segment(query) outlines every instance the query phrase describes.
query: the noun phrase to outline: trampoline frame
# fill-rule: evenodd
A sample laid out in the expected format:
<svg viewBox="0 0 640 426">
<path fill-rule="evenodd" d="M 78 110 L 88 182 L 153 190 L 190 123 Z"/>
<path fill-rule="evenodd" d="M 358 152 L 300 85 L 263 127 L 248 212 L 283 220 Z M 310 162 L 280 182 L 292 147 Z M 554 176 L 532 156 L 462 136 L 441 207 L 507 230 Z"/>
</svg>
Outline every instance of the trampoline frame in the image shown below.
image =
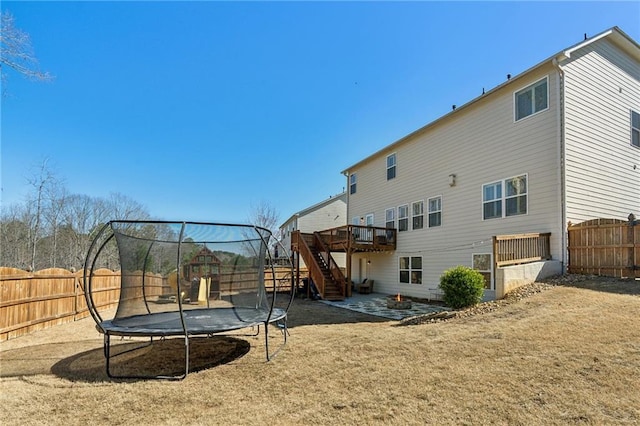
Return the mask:
<svg viewBox="0 0 640 426">
<path fill-rule="evenodd" d="M 282 308 L 275 306 L 279 288 L 284 287 L 278 284 L 270 251 L 268 250 L 271 233 L 268 229 L 252 225 L 198 222 L 187 222 L 143 220 L 112 220 L 104 225 L 95 236 L 89 248 L 85 261 L 83 274 L 84 294 L 88 309 L 96 324 L 96 328 L 103 336 L 103 347 L 107 377 L 119 379 L 157 379 L 180 380 L 186 378 L 189 372 L 189 338 L 197 336 L 259 336 L 260 326 L 264 327 L 266 361 L 273 359 L 287 343 L 288 330 L 287 325 L 287 314 L 295 295 L 294 268 L 290 261 L 291 272 L 285 301 Z M 142 295 L 148 313 L 144 315 L 135 315 L 118 319 L 118 323 L 103 319 L 94 300 L 92 282 L 97 261 L 103 249 L 115 236 L 113 229 L 114 224 L 182 225 L 178 245 L 177 267 L 179 271 L 185 225 L 221 226 L 254 228 L 265 246 L 265 256 L 271 261 L 267 263 L 272 272 L 273 292 L 268 309 L 230 306 L 184 309 L 181 294 L 180 279 L 177 280 L 177 311 L 152 313 L 148 306 L 148 301 L 144 283 L 145 270 L 143 274 Z M 163 340 L 168 337 L 183 337 L 185 360 L 184 373 L 177 375 L 116 375 L 111 370 L 111 359 L 124 354 L 152 345 L 155 337 Z M 111 353 L 111 336 L 149 338 L 149 341 L 134 348 L 115 354 Z M 274 352 L 270 353 L 269 346 L 269 325 L 277 326 L 282 336 L 282 343 Z M 250 328 L 256 332 L 249 334 L 228 333 Z M 264 277 L 261 273 L 259 287 L 266 294 Z M 289 253 L 280 241 L 276 241 L 283 253 Z M 122 285 L 123 274 L 119 283 Z M 124 294 L 121 288 L 120 297 Z M 150 249 L 145 255 L 149 256 Z"/>
</svg>

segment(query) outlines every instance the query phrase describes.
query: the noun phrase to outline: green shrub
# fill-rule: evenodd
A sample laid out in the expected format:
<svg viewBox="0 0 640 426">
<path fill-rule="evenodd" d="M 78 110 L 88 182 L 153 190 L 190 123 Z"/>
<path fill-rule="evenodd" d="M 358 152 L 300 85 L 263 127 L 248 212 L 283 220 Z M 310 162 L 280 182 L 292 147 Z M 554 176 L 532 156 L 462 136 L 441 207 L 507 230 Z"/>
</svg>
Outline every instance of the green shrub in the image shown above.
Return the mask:
<svg viewBox="0 0 640 426">
<path fill-rule="evenodd" d="M 474 305 L 480 302 L 483 296 L 485 283 L 483 275 L 476 270 L 462 266 L 456 266 L 456 267 L 446 270 L 440 278 L 440 288 L 444 291 L 443 300 L 450 308 L 458 309 Z"/>
</svg>

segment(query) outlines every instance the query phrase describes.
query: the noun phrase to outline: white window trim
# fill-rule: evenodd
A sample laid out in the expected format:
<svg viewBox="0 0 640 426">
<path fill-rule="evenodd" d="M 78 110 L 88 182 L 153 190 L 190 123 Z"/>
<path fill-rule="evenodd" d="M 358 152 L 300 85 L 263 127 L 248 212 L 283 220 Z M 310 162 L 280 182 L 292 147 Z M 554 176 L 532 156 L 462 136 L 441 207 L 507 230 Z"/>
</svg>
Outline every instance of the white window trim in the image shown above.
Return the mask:
<svg viewBox="0 0 640 426">
<path fill-rule="evenodd" d="M 352 195 L 357 193 L 357 174 L 355 173 L 353 173 L 349 175 L 349 195 Z M 352 192 L 352 187 L 355 188 Z"/>
<path fill-rule="evenodd" d="M 397 176 L 397 153 L 395 152 L 386 156 L 385 164 L 386 166 L 386 172 L 385 176 L 387 181 L 395 179 Z M 389 169 L 392 169 L 390 168 L 395 168 L 394 177 L 390 179 L 388 176 Z M 388 162 L 389 158 L 393 156 L 394 158 L 394 162 L 393 166 L 389 167 Z"/>
<path fill-rule="evenodd" d="M 426 228 L 425 223 L 425 217 L 424 200 L 418 200 L 411 203 L 411 209 L 410 214 L 411 212 L 411 230 L 417 230 L 424 229 Z M 422 216 L 422 227 L 420 228 L 414 228 L 414 224 L 413 221 L 414 217 L 418 217 L 416 216 Z M 422 211 L 421 215 L 414 215 L 414 204 L 418 204 L 416 203 L 422 203 Z"/>
<path fill-rule="evenodd" d="M 494 265 L 493 254 L 491 253 L 472 253 L 471 258 L 471 268 L 480 272 L 489 272 L 490 274 L 490 287 L 488 290 L 494 291 L 495 289 L 494 270 Z M 477 255 L 489 255 L 490 261 L 490 270 L 483 270 L 475 269 L 474 264 L 474 257 Z"/>
<path fill-rule="evenodd" d="M 369 213 L 365 215 L 365 225 L 368 226 L 374 226 L 375 224 L 374 217 L 374 213 Z"/>
<path fill-rule="evenodd" d="M 483 221 L 498 219 L 502 219 L 514 217 L 529 216 L 530 184 L 528 176 L 528 173 L 522 173 L 509 177 L 499 180 L 488 182 L 481 185 L 481 217 Z M 527 192 L 521 195 L 526 195 L 526 213 L 508 216 L 506 214 L 506 200 L 509 198 L 513 198 L 517 196 L 513 196 L 507 197 L 506 192 L 506 181 L 520 176 L 525 176 L 527 188 Z M 487 185 L 497 184 L 495 183 L 502 183 L 502 194 L 500 199 L 502 208 L 501 215 L 500 217 L 494 217 L 487 219 L 484 218 L 484 187 Z"/>
<path fill-rule="evenodd" d="M 426 228 L 441 228 L 443 224 L 443 196 L 441 195 L 436 195 L 438 196 L 434 196 L 427 199 Z M 429 214 L 433 213 L 437 213 L 439 212 L 440 214 L 440 224 L 436 226 L 430 226 L 429 223 Z M 440 210 L 432 212 L 430 210 L 430 206 L 429 201 L 439 198 L 440 200 Z"/>
<path fill-rule="evenodd" d="M 633 115 L 635 114 L 639 116 L 640 116 L 640 112 L 634 111 L 635 110 L 630 110 L 630 130 L 631 128 L 630 135 L 630 145 L 635 148 L 640 148 L 640 145 L 637 145 L 633 144 L 633 136 L 634 132 L 637 132 L 639 136 L 639 140 L 640 138 L 640 127 L 638 128 L 634 127 L 633 124 Z"/>
<path fill-rule="evenodd" d="M 532 83 L 522 87 L 514 91 L 512 95 L 513 103 L 513 121 L 514 123 L 529 119 L 529 118 L 537 115 L 549 109 L 550 100 L 549 89 L 550 91 L 549 77 L 548 75 Z M 517 116 L 517 94 L 530 87 L 532 88 L 545 79 L 546 80 L 547 86 L 547 94 L 546 92 L 547 100 L 547 107 L 541 110 L 535 112 L 525 117 L 518 119 Z"/>
<path fill-rule="evenodd" d="M 401 286 L 403 284 L 414 285 L 423 285 L 424 281 L 424 259 L 423 255 L 417 256 L 406 255 L 408 256 L 398 256 L 397 262 L 398 268 L 397 272 L 398 282 Z M 421 271 L 421 276 L 420 283 L 412 283 L 412 271 Z M 417 258 L 421 258 L 421 262 L 422 268 L 413 270 L 412 266 L 412 258 Z M 400 281 L 400 271 L 408 271 L 409 275 L 409 282 L 404 282 Z M 408 258 L 408 269 L 400 269 L 400 258 L 404 258 Z"/>
<path fill-rule="evenodd" d="M 396 227 L 396 209 L 394 208 L 389 208 L 385 210 L 385 228 L 389 222 L 390 222 L 394 223 L 393 224 L 391 228 L 395 229 Z M 388 219 L 388 212 L 391 212 L 392 214 L 392 220 L 390 221 Z"/>
<path fill-rule="evenodd" d="M 398 227 L 398 232 L 402 232 L 408 231 L 410 230 L 409 223 L 410 216 L 409 213 L 409 206 L 408 204 L 404 204 L 399 206 L 398 207 L 397 221 Z M 399 228 L 400 228 L 400 220 L 402 219 L 406 219 L 407 221 L 407 228 L 405 231 L 401 231 Z M 400 209 L 404 207 L 406 207 L 407 214 L 408 215 L 402 218 L 400 216 Z"/>
</svg>

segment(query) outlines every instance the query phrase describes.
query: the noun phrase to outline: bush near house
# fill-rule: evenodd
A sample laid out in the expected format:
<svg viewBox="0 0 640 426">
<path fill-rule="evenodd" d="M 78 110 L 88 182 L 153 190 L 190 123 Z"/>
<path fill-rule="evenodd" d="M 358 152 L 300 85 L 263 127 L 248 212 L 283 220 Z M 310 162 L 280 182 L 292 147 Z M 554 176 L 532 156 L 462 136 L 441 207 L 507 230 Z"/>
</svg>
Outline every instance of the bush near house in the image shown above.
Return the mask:
<svg viewBox="0 0 640 426">
<path fill-rule="evenodd" d="M 480 302 L 483 296 L 485 283 L 484 278 L 481 273 L 473 269 L 463 266 L 456 266 L 456 267 L 446 270 L 440 278 L 440 282 L 439 287 L 444 291 L 443 300 L 450 308 L 459 309 L 474 305 Z"/>
</svg>

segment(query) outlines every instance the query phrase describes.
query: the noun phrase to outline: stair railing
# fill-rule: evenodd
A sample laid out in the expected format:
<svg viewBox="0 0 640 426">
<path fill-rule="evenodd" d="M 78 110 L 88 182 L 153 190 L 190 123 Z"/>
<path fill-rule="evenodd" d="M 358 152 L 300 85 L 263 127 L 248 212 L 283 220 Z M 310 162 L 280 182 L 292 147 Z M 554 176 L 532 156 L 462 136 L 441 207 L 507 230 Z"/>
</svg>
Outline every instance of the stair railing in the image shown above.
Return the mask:
<svg viewBox="0 0 640 426">
<path fill-rule="evenodd" d="M 314 244 L 316 248 L 321 256 L 323 261 L 326 262 L 324 266 L 328 268 L 335 283 L 339 285 L 341 296 L 345 298 L 346 292 L 346 280 L 342 271 L 331 255 L 330 251 L 325 243 L 322 238 L 320 232 L 314 232 Z"/>
<path fill-rule="evenodd" d="M 325 277 L 313 254 L 309 246 L 309 243 L 299 231 L 297 231 L 292 234 L 292 243 L 297 245 L 298 251 L 302 258 L 303 258 L 308 269 L 309 276 L 315 285 L 318 291 L 322 295 L 324 295 L 325 289 Z"/>
</svg>

